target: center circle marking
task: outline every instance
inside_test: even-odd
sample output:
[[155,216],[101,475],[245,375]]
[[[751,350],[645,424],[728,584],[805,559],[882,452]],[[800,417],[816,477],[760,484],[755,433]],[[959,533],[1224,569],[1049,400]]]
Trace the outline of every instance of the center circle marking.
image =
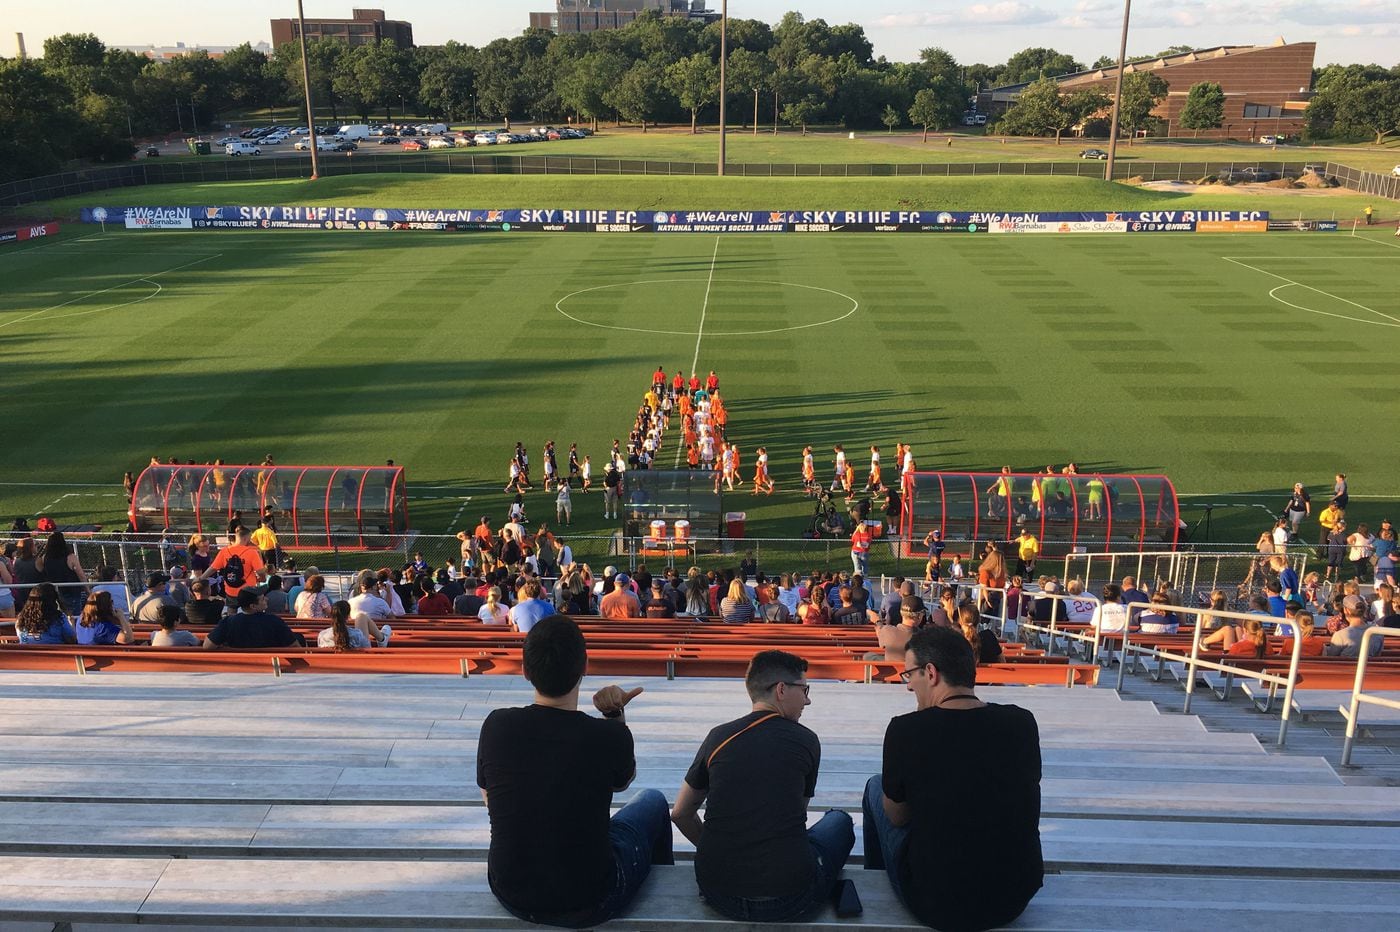
[[696,336],[753,336],[802,330],[837,323],[854,315],[859,308],[859,302],[850,295],[831,289],[813,285],[767,280],[755,280],[715,277],[709,282],[774,285],[826,293],[850,302],[851,307],[846,313],[825,320],[786,327],[758,330],[732,331],[710,330],[685,331],[654,329],[598,323],[574,316],[564,309],[565,302],[577,296],[594,292],[643,285],[675,283],[692,284],[704,283],[707,279],[655,279],[605,284],[578,290],[561,297],[555,304],[556,310],[564,317],[578,323],[598,328],[629,332],[663,335]]

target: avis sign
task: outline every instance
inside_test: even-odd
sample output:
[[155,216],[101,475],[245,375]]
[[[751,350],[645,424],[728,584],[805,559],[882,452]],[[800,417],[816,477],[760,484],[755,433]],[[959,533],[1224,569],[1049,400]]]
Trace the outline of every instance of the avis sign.
[[60,224],[56,221],[39,225],[35,225],[16,229],[0,231],[0,244],[12,242],[24,241],[52,235],[58,232]]

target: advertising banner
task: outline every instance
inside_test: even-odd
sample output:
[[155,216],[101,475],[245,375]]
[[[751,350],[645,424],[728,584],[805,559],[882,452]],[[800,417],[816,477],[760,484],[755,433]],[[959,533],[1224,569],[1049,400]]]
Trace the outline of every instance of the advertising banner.
[[128,228],[149,230],[278,229],[368,231],[427,230],[460,232],[719,233],[1081,233],[1182,232],[1203,229],[1203,225],[1236,231],[1266,227],[1269,213],[1251,211],[1015,212],[895,211],[659,211],[542,209],[415,209],[363,207],[228,206],[92,207],[81,210],[85,223],[119,223]]
[[1268,222],[1266,218],[1257,220],[1201,220],[1196,223],[1196,233],[1241,233],[1268,232]]
[[58,232],[60,225],[57,221],[41,224],[37,224],[15,229],[0,231],[0,244],[28,240],[52,235]]

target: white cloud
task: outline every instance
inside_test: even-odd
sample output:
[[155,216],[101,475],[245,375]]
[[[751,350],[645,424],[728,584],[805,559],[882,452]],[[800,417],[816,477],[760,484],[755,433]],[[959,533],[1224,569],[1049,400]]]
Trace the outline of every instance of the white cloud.
[[995,3],[980,3],[943,12],[908,12],[885,15],[876,21],[876,25],[886,28],[916,28],[954,25],[1009,26],[1022,26],[1052,23],[1058,19],[1058,14],[1042,8],[1022,3],[1017,0],[1003,0]]

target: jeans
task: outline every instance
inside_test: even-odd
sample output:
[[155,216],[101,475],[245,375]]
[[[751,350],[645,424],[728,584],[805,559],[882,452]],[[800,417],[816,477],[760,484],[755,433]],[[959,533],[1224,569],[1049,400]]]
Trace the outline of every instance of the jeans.
[[702,896],[710,906],[730,919],[743,922],[793,922],[803,920],[830,898],[854,844],[853,820],[847,812],[830,809],[807,833],[814,863],[813,878],[808,890],[783,897],[757,899],[729,896],[702,890]]
[[864,576],[868,574],[868,553],[855,551],[851,552],[854,573]]
[[525,921],[570,928],[592,927],[620,915],[632,902],[646,879],[653,864],[673,865],[670,808],[663,794],[653,789],[644,790],[612,817],[608,832],[615,862],[611,886],[598,905],[572,914],[545,916],[518,911],[507,904],[501,903],[513,915]]
[[863,804],[864,819],[863,823],[864,867],[868,870],[884,869],[897,896],[904,902],[904,896],[900,884],[900,875],[905,856],[905,849],[911,830],[909,824],[898,828],[892,824],[885,813],[883,803],[883,789],[881,776],[875,775],[867,783]]

